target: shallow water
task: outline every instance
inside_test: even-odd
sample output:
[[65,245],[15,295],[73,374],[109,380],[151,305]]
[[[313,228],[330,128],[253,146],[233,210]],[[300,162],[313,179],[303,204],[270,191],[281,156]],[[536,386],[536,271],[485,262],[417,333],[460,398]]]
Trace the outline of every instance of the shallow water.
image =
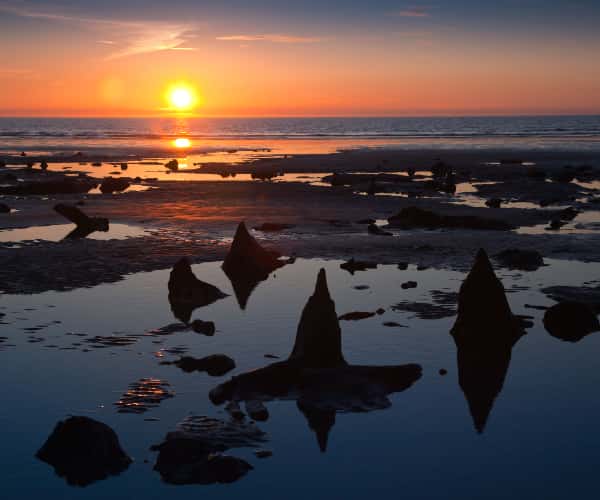
[[[417,272],[413,262],[404,272],[391,265],[352,275],[340,269],[338,261],[301,260],[282,268],[255,289],[245,310],[240,310],[230,284],[217,262],[192,266],[197,276],[232,295],[194,313],[193,318],[216,321],[217,333],[213,338],[186,331],[160,336],[146,333],[174,322],[167,298],[168,270],[133,275],[118,283],[67,292],[49,292],[37,295],[0,295],[0,336],[8,337],[0,346],[4,388],[0,423],[5,432],[0,461],[4,474],[2,493],[25,498],[132,498],[188,498],[192,495],[207,498],[305,498],[309,491],[318,498],[362,498],[368,494],[396,495],[400,491],[408,498],[551,498],[590,497],[596,486],[595,467],[600,436],[596,431],[600,400],[594,396],[600,380],[597,364],[600,348],[600,334],[590,335],[577,344],[564,343],[548,335],[540,324],[543,311],[524,308],[525,303],[544,305],[553,303],[537,290],[548,285],[577,285],[600,276],[598,264],[547,260],[548,266],[531,273],[500,271],[514,313],[534,315],[535,326],[515,345],[502,393],[497,398],[483,434],[477,433],[457,379],[456,348],[449,333],[454,317],[422,321],[412,313],[391,311],[390,306],[403,300],[431,302],[431,290],[457,291],[464,274],[432,269]],[[268,353],[286,357],[291,350],[300,313],[313,288],[318,268],[325,267],[338,314],[356,310],[371,311],[384,306],[386,313],[363,321],[342,321],[344,355],[350,363],[381,364],[420,363],[424,376],[406,391],[391,396],[391,408],[369,413],[338,414],[325,453],[320,452],[314,435],[293,401],[268,403],[271,418],[259,426],[268,433],[273,457],[258,461],[250,449],[229,451],[251,462],[256,468],[235,484],[208,486],[168,486],[152,468],[156,455],[148,450],[189,413],[225,418],[223,410],[210,404],[206,393],[226,377],[273,362],[263,356]],[[112,426],[125,449],[136,460],[126,472],[82,489],[69,486],[34,455],[58,420],[70,414],[89,415]],[[131,385],[145,377],[168,382],[174,395],[142,414],[119,413],[114,405]],[[224,377],[210,377],[204,373],[187,374],[172,366],[160,366],[158,361],[176,359],[172,349],[198,357],[221,352],[234,358],[238,368]],[[94,348],[91,337],[125,337],[123,345]],[[411,279],[419,283],[416,289],[402,290],[400,284]],[[381,323],[393,320],[409,328],[387,328]],[[437,373],[440,367],[449,370],[444,378]]]
[[[4,243],[9,242],[42,241],[48,241],[57,242],[66,238],[76,227],[74,224],[55,224],[57,225],[31,226],[25,228],[7,229],[0,229],[0,242]],[[144,236],[147,232],[144,228],[127,224],[111,223],[107,232],[96,231],[88,235],[87,238],[100,240],[121,239]]]

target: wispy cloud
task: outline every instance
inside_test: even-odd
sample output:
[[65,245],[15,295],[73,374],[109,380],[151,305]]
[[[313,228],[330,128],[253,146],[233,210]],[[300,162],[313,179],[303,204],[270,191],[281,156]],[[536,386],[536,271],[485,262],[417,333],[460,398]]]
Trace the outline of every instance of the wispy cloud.
[[130,56],[170,50],[195,50],[194,47],[187,46],[190,39],[194,34],[194,27],[186,24],[165,23],[153,21],[127,21],[104,18],[94,18],[64,14],[55,12],[38,10],[28,6],[24,2],[14,3],[0,2],[0,11],[20,17],[38,19],[79,25],[103,35],[110,35],[110,38],[98,40],[98,43],[113,47],[113,51],[106,56],[107,61]]
[[289,44],[298,43],[316,43],[324,41],[324,38],[298,36],[283,34],[259,34],[255,35],[234,35],[220,36],[216,37],[217,40],[224,41],[247,42],[260,42],[283,43]]
[[429,17],[430,15],[429,9],[426,7],[410,7],[412,8],[407,8],[396,12],[396,15],[403,17],[413,17],[418,18]]

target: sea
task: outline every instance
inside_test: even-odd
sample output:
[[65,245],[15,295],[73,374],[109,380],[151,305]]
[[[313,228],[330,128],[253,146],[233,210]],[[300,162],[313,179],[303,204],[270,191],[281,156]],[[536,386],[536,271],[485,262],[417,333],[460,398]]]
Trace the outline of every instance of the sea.
[[325,153],[339,150],[365,147],[424,148],[495,148],[600,151],[600,115],[582,115],[575,116],[418,117],[300,118],[211,118],[181,116],[148,118],[0,118],[0,152],[9,153],[25,151],[50,154],[68,151],[105,151],[152,156],[173,149],[176,139],[185,139],[184,148],[191,153],[211,151],[227,148],[268,149],[287,154],[312,153]]

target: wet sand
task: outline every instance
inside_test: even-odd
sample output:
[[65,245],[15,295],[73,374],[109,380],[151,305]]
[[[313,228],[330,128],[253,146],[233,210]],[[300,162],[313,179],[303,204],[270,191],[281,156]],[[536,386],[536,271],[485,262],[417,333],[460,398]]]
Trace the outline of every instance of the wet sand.
[[[507,248],[534,249],[545,257],[600,262],[600,231],[574,235],[557,231],[532,231],[528,234],[527,228],[539,228],[554,218],[558,209],[568,205],[592,214],[600,205],[593,200],[599,193],[595,185],[600,177],[600,164],[594,154],[544,151],[400,151],[377,149],[258,160],[239,165],[205,165],[203,171],[253,172],[275,167],[284,172],[401,172],[407,167],[427,171],[438,158],[452,166],[458,183],[494,182],[480,198],[484,201],[493,196],[530,202],[534,208],[513,208],[508,204],[498,208],[460,204],[460,197],[423,189],[419,182],[403,183],[380,187],[384,191],[396,191],[394,196],[362,195],[360,185],[327,187],[298,182],[226,181],[143,181],[143,185],[158,188],[145,191],[114,194],[30,196],[3,196],[2,201],[18,211],[1,215],[1,228],[19,228],[66,223],[52,208],[58,202],[73,203],[84,199],[83,209],[88,215],[106,217],[113,223],[130,224],[147,229],[145,236],[103,241],[89,239],[59,242],[20,242],[18,246],[0,243],[0,278],[4,293],[33,293],[48,290],[63,290],[118,280],[129,273],[168,268],[180,257],[187,256],[194,262],[214,261],[223,257],[237,224],[244,219],[250,228],[269,221],[294,226],[281,232],[253,233],[262,241],[286,255],[310,258],[343,259],[355,258],[390,264],[404,262],[451,269],[467,270],[475,250],[483,246],[493,255]],[[498,219],[520,228],[520,232],[458,229],[393,231],[393,238],[368,234],[366,225],[356,221],[375,219],[382,226],[389,217],[410,206],[428,209],[444,215],[475,216]],[[551,177],[564,171],[564,165],[589,166],[579,175],[590,185],[534,180],[527,177],[530,162]],[[64,173],[10,167],[0,170],[0,176],[9,171],[22,179],[61,178]],[[556,198],[556,204],[542,208],[538,202],[546,197]]]

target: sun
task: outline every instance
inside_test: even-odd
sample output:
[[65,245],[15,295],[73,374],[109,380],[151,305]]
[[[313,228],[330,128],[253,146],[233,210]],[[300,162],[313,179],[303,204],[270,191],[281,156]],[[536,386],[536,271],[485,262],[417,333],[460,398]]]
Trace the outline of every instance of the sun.
[[195,107],[197,99],[194,89],[188,85],[184,84],[173,84],[168,90],[166,96],[170,109],[181,112],[185,111],[189,111]]

